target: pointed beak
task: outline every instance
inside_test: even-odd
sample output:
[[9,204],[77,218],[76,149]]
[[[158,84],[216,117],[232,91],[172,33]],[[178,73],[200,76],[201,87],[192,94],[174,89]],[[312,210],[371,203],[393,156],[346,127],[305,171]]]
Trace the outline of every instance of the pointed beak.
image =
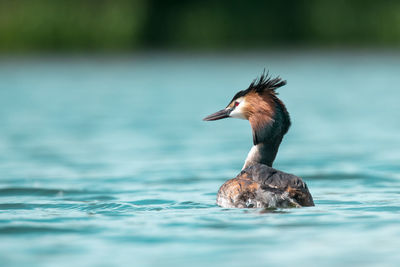
[[203,121],[212,121],[221,119],[228,118],[230,113],[231,113],[232,109],[229,109],[227,108],[214,113],[204,118]]

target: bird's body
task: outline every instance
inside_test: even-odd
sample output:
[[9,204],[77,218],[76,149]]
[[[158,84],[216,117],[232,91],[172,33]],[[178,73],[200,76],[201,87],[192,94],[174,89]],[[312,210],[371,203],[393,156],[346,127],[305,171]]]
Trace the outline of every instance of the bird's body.
[[286,134],[290,126],[290,118],[285,106],[281,100],[277,97],[276,89],[286,84],[286,81],[282,81],[280,78],[270,79],[267,75],[263,74],[259,79],[250,84],[249,88],[238,92],[233,98],[226,108],[211,115],[205,118],[206,121],[215,120],[229,117],[238,118],[249,120],[253,133],[253,146],[248,155],[242,170],[237,177],[229,180],[222,185],[218,192],[217,199],[217,204],[222,207],[229,208],[266,208],[314,206],[313,199],[306,185],[301,178],[272,168],[272,164],[275,159],[279,147],[284,135]]
[[257,163],[245,169],[235,178],[227,181],[219,189],[217,197],[217,204],[222,207],[231,208],[270,208],[283,207],[281,208],[293,207],[312,206],[314,205],[312,197],[308,190],[307,185],[298,177],[294,175],[282,172],[266,165]]

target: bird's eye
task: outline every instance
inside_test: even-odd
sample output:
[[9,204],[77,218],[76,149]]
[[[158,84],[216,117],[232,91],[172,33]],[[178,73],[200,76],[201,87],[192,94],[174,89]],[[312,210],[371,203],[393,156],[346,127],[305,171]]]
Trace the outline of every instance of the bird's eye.
[[236,108],[239,104],[239,102],[235,102],[234,105]]

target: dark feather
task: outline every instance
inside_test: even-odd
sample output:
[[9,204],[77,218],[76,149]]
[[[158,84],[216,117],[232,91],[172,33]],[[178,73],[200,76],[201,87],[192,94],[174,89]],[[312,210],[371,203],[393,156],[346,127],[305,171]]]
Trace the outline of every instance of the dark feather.
[[229,103],[251,92],[255,92],[260,93],[266,90],[270,90],[274,93],[276,94],[275,90],[278,88],[283,86],[287,84],[286,80],[282,80],[279,76],[274,78],[269,77],[269,72],[265,72],[265,69],[262,74],[259,78],[254,79],[247,89],[240,91],[237,93],[235,95]]

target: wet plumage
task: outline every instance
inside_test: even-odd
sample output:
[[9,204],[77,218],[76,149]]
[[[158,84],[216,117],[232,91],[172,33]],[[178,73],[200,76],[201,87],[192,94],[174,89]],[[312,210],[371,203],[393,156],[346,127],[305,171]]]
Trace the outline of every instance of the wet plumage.
[[263,164],[255,164],[243,170],[236,178],[229,180],[223,184],[219,190],[217,197],[217,204],[222,207],[231,208],[235,207],[240,208],[263,208],[286,207],[314,206],[312,197],[308,190],[307,185],[303,182],[301,178],[291,174],[285,173]]

